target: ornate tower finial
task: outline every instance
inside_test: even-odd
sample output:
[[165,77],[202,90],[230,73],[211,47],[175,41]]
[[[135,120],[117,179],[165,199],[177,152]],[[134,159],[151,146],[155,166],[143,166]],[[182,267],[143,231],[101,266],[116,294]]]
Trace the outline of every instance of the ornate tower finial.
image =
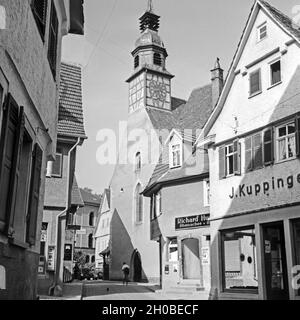
[[148,4],[147,11],[149,12],[153,12],[153,4],[152,0],[148,0]]

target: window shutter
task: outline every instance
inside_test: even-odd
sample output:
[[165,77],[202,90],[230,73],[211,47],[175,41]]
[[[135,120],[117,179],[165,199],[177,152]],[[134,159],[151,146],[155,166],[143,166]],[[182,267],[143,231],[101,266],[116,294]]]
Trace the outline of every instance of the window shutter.
[[299,114],[296,118],[296,154],[299,159],[300,156],[300,116]]
[[13,104],[13,100],[12,95],[8,94],[5,101],[4,107],[2,127],[1,137],[0,144],[0,191],[0,220],[2,223],[1,231],[3,231],[3,227],[6,221],[6,216],[9,192],[9,188],[12,169],[12,164],[14,157],[14,146],[16,135],[18,120],[18,108],[14,102]]
[[43,40],[44,40],[46,26],[47,12],[47,8],[48,0],[33,0],[32,3],[32,9],[38,28]]
[[248,172],[252,170],[253,168],[252,148],[252,135],[251,137],[247,137],[245,140],[245,172]]
[[56,72],[57,52],[58,30],[58,20],[56,10],[55,8],[54,1],[52,0],[51,9],[50,26],[49,33],[48,54],[48,58],[53,75],[56,76]]
[[264,131],[263,136],[263,147],[264,161],[264,165],[267,166],[273,164],[274,160],[274,146],[273,129],[271,128]]
[[27,219],[27,241],[30,245],[34,245],[36,240],[37,218],[38,218],[39,198],[40,192],[41,176],[42,166],[43,152],[37,143],[35,145],[32,160],[32,164],[31,183],[30,188],[29,203]]
[[241,175],[241,145],[237,139],[233,144],[234,154],[234,174],[237,175]]
[[257,169],[262,168],[263,164],[263,157],[262,138],[262,134],[260,133],[253,136],[253,156],[254,160],[253,165],[254,169]]
[[220,179],[224,179],[226,176],[226,164],[225,159],[226,161],[225,156],[225,147],[220,147],[219,150],[219,177]]
[[[9,188],[7,209],[6,218],[6,229],[8,236],[12,236],[14,232],[13,228],[15,209],[17,190],[18,185],[20,176],[20,157],[22,150],[25,122],[24,108],[20,107],[16,134],[15,141],[13,148],[14,149],[13,154],[11,173],[11,178]],[[15,108],[19,108],[14,101],[15,105]]]

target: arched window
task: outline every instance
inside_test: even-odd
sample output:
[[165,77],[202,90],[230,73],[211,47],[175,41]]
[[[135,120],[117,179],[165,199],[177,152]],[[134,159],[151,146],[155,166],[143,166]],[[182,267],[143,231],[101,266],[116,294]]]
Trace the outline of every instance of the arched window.
[[142,160],[141,157],[141,153],[139,152],[137,152],[135,158],[135,172],[140,172],[142,164],[141,161]]
[[134,60],[134,68],[137,68],[139,65],[139,55],[137,55]]
[[135,217],[136,223],[139,223],[143,222],[143,195],[141,194],[142,190],[141,184],[138,184],[135,191]]
[[94,263],[95,263],[95,256],[93,255],[91,259],[91,262]]
[[91,212],[89,216],[89,226],[94,226],[94,212]]
[[89,263],[90,261],[90,256],[88,255],[86,255],[86,260],[85,258],[86,263]]
[[88,239],[88,248],[93,248],[93,234],[89,234]]
[[156,65],[161,66],[162,64],[162,59],[160,54],[158,53],[154,53],[153,60],[154,65]]

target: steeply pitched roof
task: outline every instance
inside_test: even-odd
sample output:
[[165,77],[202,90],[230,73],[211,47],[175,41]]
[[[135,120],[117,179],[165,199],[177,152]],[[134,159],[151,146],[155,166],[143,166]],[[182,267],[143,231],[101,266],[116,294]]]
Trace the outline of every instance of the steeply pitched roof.
[[59,101],[58,124],[58,134],[61,135],[75,137],[86,137],[84,126],[82,98],[81,68],[79,66],[63,63],[61,65],[60,84]]
[[71,193],[71,203],[72,205],[76,205],[82,207],[84,206],[83,198],[82,198],[77,182],[76,176],[74,175],[73,183]]
[[84,203],[94,204],[100,206],[101,198],[101,196],[97,194],[95,194],[90,190],[86,188],[84,189],[80,188],[80,192]]
[[289,17],[271,5],[267,2],[263,0],[259,0],[262,6],[266,8],[268,12],[272,15],[272,17],[284,27],[293,35],[300,41],[300,26],[295,24],[290,17]]

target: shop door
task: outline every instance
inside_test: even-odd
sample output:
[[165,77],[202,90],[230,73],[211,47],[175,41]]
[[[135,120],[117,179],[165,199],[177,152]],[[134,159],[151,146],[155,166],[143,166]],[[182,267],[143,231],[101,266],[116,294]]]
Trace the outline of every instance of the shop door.
[[183,275],[183,279],[195,279],[199,280],[200,278],[200,266],[199,245],[199,240],[197,239],[191,238],[189,239],[184,239],[182,242],[182,253]]
[[267,293],[267,300],[285,300],[289,298],[288,287],[288,281],[286,260],[286,256],[283,223],[277,224],[267,225],[263,227],[263,236],[265,271],[265,277]]

